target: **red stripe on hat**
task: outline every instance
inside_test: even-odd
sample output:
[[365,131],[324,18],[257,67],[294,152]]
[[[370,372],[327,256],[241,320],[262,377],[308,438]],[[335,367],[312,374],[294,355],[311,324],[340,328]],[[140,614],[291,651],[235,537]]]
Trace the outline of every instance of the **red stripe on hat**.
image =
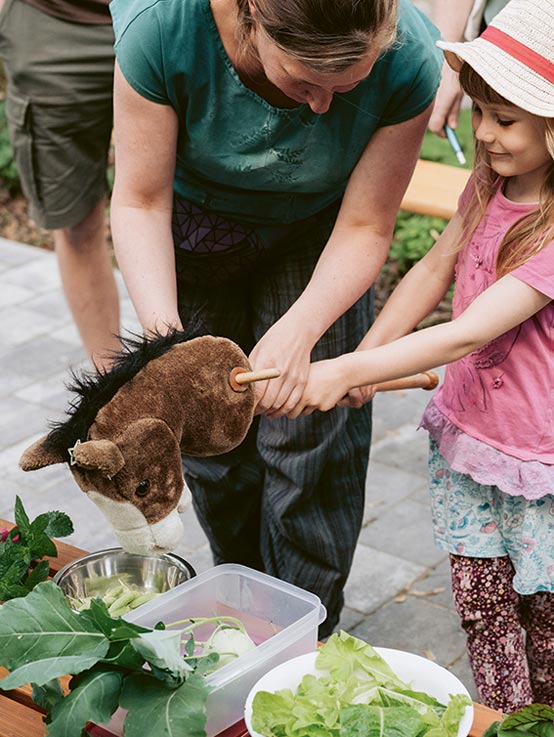
[[493,26],[488,26],[481,35],[481,38],[496,46],[550,82],[554,84],[554,64],[544,57],[524,44],[518,41],[506,33]]

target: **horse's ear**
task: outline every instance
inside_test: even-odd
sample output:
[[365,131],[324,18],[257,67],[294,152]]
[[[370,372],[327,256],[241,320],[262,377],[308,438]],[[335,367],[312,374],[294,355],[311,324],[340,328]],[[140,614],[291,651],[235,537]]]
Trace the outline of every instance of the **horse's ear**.
[[105,439],[87,441],[77,444],[72,450],[73,461],[75,465],[90,470],[98,470],[106,477],[111,478],[117,474],[125,464],[125,460],[120,450],[112,441]]
[[67,454],[57,449],[53,448],[46,443],[48,436],[45,435],[30,446],[24,451],[20,459],[19,464],[23,471],[27,471],[36,470],[47,466],[65,462],[67,459]]

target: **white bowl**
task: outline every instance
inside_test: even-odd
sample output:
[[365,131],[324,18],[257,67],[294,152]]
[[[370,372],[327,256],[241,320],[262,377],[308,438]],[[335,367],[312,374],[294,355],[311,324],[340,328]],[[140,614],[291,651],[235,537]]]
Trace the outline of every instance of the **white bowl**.
[[[399,650],[375,647],[375,651],[383,658],[400,679],[412,685],[414,690],[428,693],[444,704],[448,703],[450,694],[462,694],[470,698],[470,694],[459,679],[446,669],[432,661],[417,655]],[[323,671],[318,670],[315,666],[317,652],[311,652],[285,662],[265,674],[252,688],[245,703],[245,722],[251,737],[264,737],[252,729],[251,720],[253,699],[257,692],[262,691],[274,692],[286,688],[295,691],[305,674],[324,675]],[[467,737],[473,722],[473,707],[468,705],[459,726],[458,737]]]

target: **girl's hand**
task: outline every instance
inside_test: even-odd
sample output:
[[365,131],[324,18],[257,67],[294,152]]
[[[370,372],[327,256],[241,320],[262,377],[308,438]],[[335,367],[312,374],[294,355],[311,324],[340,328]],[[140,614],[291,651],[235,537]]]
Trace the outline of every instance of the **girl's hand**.
[[266,368],[278,368],[281,373],[278,378],[256,383],[255,388],[257,404],[255,414],[264,414],[271,417],[281,417],[287,415],[300,401],[308,376],[310,364],[310,354],[313,347],[312,343],[304,337],[298,327],[291,324],[285,317],[275,323],[258,342],[248,357],[254,371]]
[[343,407],[348,407],[358,409],[373,399],[376,393],[376,387],[373,385],[366,385],[368,386],[357,387],[352,389],[338,402],[338,406]]
[[330,410],[346,398],[349,388],[344,375],[340,367],[340,358],[321,361],[311,364],[308,379],[302,396],[295,406],[287,414],[288,419],[294,419],[301,415],[310,415],[317,409],[323,411]]

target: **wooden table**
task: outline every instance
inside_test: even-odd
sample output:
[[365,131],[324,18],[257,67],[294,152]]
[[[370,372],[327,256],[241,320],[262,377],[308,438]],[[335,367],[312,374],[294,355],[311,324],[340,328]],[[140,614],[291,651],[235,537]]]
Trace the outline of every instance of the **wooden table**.
[[[44,737],[46,732],[42,717],[43,713],[32,700],[30,686],[10,691],[0,691],[0,737]],[[57,540],[56,546],[58,551],[58,558],[50,558],[50,575],[52,576],[65,565],[73,560],[86,554],[85,551]],[[480,737],[485,729],[493,722],[501,718],[500,713],[475,703],[475,715],[470,737]],[[249,737],[244,722],[242,721],[222,732],[218,737]],[[93,727],[90,731],[91,737],[114,737],[111,733],[101,727]],[[0,528],[11,528],[14,524],[0,519]],[[6,674],[6,670],[0,667],[0,678]]]
[[471,171],[463,168],[420,159],[417,163],[412,177],[402,201],[401,209],[414,213],[449,219],[453,216],[457,209],[458,199],[468,181]]

